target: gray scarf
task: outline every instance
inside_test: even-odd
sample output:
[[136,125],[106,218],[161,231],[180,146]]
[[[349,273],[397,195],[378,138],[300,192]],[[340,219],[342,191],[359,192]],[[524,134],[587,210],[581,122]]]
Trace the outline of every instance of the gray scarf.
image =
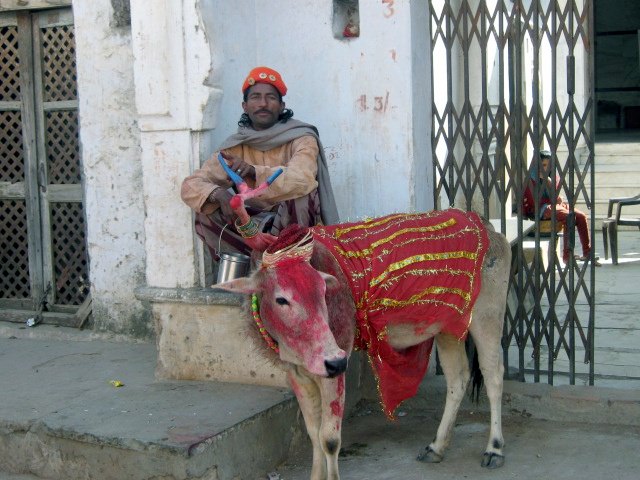
[[249,127],[240,126],[237,132],[226,139],[218,149],[222,150],[243,144],[264,152],[280,146],[302,136],[310,135],[315,138],[319,146],[317,178],[322,220],[324,225],[331,225],[340,222],[331,185],[329,173],[323,147],[320,140],[318,131],[315,126],[290,118],[286,123],[277,123],[268,129],[257,131]]

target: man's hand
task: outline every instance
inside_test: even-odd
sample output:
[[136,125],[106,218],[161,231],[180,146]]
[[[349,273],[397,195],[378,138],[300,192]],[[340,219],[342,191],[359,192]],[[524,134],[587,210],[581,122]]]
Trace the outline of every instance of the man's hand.
[[540,176],[540,181],[544,186],[550,194],[553,188],[553,183],[551,177],[549,176],[549,172],[543,170],[543,174],[542,172]]
[[255,181],[256,176],[255,167],[252,165],[244,161],[241,157],[237,157],[229,154],[221,150],[221,155],[227,162],[228,166],[244,179],[250,179]]
[[232,209],[230,205],[230,201],[233,196],[231,193],[223,188],[218,188],[209,195],[209,201],[214,202],[219,204],[222,216],[226,223],[233,224],[236,216]]

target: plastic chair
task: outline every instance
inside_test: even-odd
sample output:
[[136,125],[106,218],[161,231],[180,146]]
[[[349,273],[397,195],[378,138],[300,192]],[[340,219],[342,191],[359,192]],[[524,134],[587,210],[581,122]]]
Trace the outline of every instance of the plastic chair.
[[[640,205],[640,194],[633,197],[622,197],[609,199],[607,218],[603,221],[602,228],[605,260],[608,258],[609,249],[608,245],[610,242],[611,250],[612,264],[618,265],[618,255],[617,234],[618,226],[637,226],[640,230],[640,218],[636,217],[622,217],[622,208],[626,206],[636,205]],[[615,215],[613,215],[613,205],[617,205]]]

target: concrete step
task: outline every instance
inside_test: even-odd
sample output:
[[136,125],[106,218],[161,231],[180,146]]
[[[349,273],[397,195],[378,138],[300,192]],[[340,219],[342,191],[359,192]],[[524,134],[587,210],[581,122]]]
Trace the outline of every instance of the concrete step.
[[599,184],[605,180],[613,183],[625,183],[626,178],[626,174],[640,172],[640,158],[631,163],[613,163],[607,164],[597,163],[594,168],[594,171]]
[[[627,184],[603,182],[598,179],[596,183],[596,190],[595,195],[597,199],[605,199],[608,201],[609,198],[618,197],[632,197],[640,193],[640,185],[638,181],[634,182],[628,180]],[[586,188],[590,190],[590,183],[586,182]],[[640,170],[638,173],[640,179]]]
[[[632,197],[640,193],[640,186],[637,179],[640,178],[640,156],[637,156],[633,164],[613,164],[604,166],[599,172],[596,166],[596,183],[595,196],[593,200],[593,212],[597,218],[603,219],[607,217],[609,199],[617,197]],[[640,217],[640,205],[628,206],[623,209],[623,216],[636,217]],[[584,202],[579,202],[577,207],[584,211],[588,211]],[[585,185],[588,191],[591,187],[590,179],[586,179]]]
[[640,156],[636,146],[636,150],[631,154],[621,154],[617,153],[605,154],[600,154],[596,151],[595,160],[595,166],[597,167],[601,165],[638,165],[638,161],[640,160]]
[[[602,219],[607,218],[608,206],[608,199],[605,200],[601,199],[596,199],[592,206],[591,214],[595,214],[596,219]],[[636,218],[640,218],[640,205],[636,206],[631,206],[625,207],[622,211],[624,217]],[[576,203],[576,208],[586,213],[590,211],[585,204],[581,202]]]
[[[638,142],[596,142],[595,147],[594,167],[596,187],[594,202],[594,214],[600,218],[606,218],[609,198],[617,197],[632,196],[640,193],[640,187],[637,182],[640,177],[640,151]],[[640,216],[640,206],[625,208],[625,215]],[[587,178],[585,184],[590,189],[590,178]],[[584,203],[580,206],[584,208]]]
[[597,142],[594,147],[595,154],[597,157],[614,156],[631,156],[638,155],[638,142]]
[[[640,193],[640,188],[637,186],[624,187],[622,186],[612,187],[608,184],[600,183],[596,184],[595,194],[593,198],[596,204],[602,204],[606,210],[610,198],[633,197]],[[627,212],[627,210],[633,211],[637,210],[637,206],[633,205],[634,206],[627,206],[623,208],[623,212]],[[583,192],[579,191],[579,193],[582,198]],[[587,186],[587,191],[589,191],[591,187]]]
[[[605,216],[608,211],[608,198],[604,199],[600,199],[596,198],[591,208],[596,211],[597,216]],[[634,205],[632,206],[625,206],[622,210],[623,217],[636,217],[640,216],[640,206]],[[586,212],[588,210],[585,203],[581,202],[577,202],[578,208]],[[613,213],[615,214],[615,209]]]
[[[196,479],[219,480],[255,479],[257,471],[264,476],[287,457],[291,444],[303,431],[295,400],[287,389],[216,382],[176,381],[157,381],[154,376],[157,352],[154,344],[117,343],[99,340],[86,341],[55,339],[55,328],[39,325],[37,331],[2,325],[0,343],[0,376],[2,383],[0,394],[0,470],[15,475],[30,475],[49,480],[123,480],[179,480]],[[125,385],[115,388],[111,380],[120,380]]]

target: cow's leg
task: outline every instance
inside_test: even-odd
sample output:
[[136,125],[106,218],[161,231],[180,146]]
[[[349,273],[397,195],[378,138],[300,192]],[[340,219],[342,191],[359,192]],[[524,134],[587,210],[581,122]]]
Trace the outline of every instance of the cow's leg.
[[345,373],[333,378],[319,378],[319,386],[321,391],[322,401],[322,419],[319,436],[322,448],[326,457],[327,475],[327,480],[339,480],[338,457],[341,446],[341,433],[342,421],[344,413],[345,397]]
[[503,388],[503,376],[504,370],[501,345],[502,323],[504,316],[504,309],[497,308],[495,299],[490,303],[481,302],[474,307],[474,318],[470,330],[478,355],[478,359],[490,404],[491,420],[489,438],[482,462],[482,467],[493,468],[501,467],[504,463],[504,456],[503,452],[504,442],[501,423],[501,404]]
[[447,387],[447,392],[444,412],[434,440],[418,457],[420,461],[432,463],[440,462],[443,458],[444,452],[450,441],[458,410],[465,393],[470,375],[464,343],[449,335],[439,334],[436,339],[440,362],[445,376]]
[[312,444],[313,452],[313,462],[310,480],[326,480],[326,461],[320,437],[320,431],[322,416],[322,406],[321,393],[318,385],[313,377],[307,375],[305,371],[299,367],[292,367],[288,373],[288,380],[297,398],[305,423],[306,429]]
[[511,250],[505,238],[489,231],[490,239],[490,247],[484,262],[482,277],[482,287],[473,309],[473,320],[470,327],[470,333],[474,342],[490,405],[491,415],[490,434],[482,462],[482,467],[493,468],[501,467],[504,463],[504,456],[503,452],[504,442],[501,423],[501,406],[504,368],[503,363],[501,342],[511,264]]

